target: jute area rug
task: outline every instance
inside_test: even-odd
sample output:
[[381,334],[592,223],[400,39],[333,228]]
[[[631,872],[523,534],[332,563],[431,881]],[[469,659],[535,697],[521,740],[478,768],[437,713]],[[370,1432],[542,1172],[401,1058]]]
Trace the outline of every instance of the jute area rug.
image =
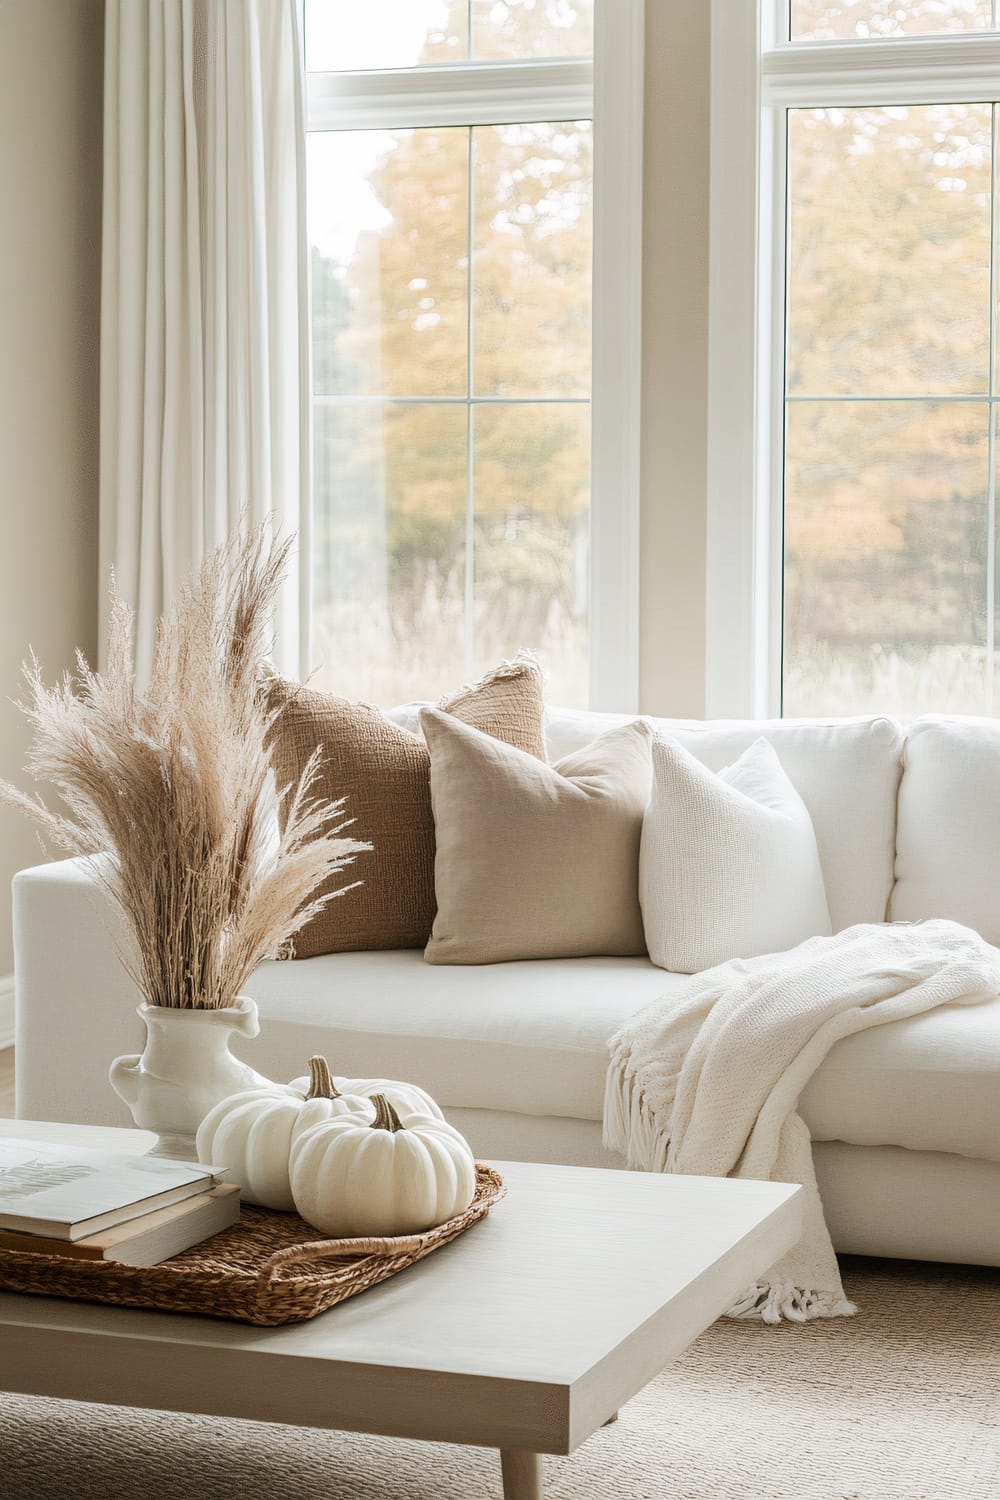
[[[553,1500],[1000,1500],[1000,1272],[849,1259],[844,1262],[846,1290],[861,1306],[859,1318],[797,1327],[720,1322],[624,1409],[618,1423],[599,1432],[572,1457],[546,1459],[547,1494]],[[0,1494],[9,1500],[307,1500],[494,1500],[502,1494],[495,1452],[300,1429],[16,1397],[0,1397]]]

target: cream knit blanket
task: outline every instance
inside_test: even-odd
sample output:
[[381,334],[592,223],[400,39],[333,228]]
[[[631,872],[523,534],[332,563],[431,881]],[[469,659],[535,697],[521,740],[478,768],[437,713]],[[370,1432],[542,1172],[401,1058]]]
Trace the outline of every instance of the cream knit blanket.
[[1000,953],[967,928],[943,919],[914,924],[858,925],[831,937],[816,937],[787,952],[725,963],[692,977],[682,991],[657,1000],[632,1016],[612,1040],[604,1112],[604,1143],[626,1155],[628,1165],[651,1171],[795,1182],[804,1186],[804,1230],[797,1245],[730,1309],[727,1315],[775,1322],[854,1314],[856,1307],[846,1299],[817,1188],[808,1129],[796,1111],[798,1097],[835,1042],[850,1034],[949,1004],[975,1004],[994,998],[1000,990]]

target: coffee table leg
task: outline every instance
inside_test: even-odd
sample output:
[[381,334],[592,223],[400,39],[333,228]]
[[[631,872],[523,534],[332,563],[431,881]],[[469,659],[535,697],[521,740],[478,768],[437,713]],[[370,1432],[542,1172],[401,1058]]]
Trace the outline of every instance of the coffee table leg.
[[524,1450],[501,1450],[501,1461],[504,1500],[543,1500],[542,1458],[540,1454]]

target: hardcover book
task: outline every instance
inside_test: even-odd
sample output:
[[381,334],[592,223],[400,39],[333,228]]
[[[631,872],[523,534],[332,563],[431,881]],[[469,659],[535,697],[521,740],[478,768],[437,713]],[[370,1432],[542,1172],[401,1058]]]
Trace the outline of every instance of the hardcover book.
[[206,1192],[218,1185],[224,1168],[151,1156],[128,1155],[8,1137],[0,1140],[0,1227],[58,1239],[79,1240],[158,1208]]
[[110,1261],[133,1266],[148,1266],[157,1264],[237,1223],[240,1217],[240,1188],[236,1185],[224,1185],[193,1197],[150,1212],[93,1235],[75,1241],[0,1229],[0,1249],[57,1256],[79,1260]]

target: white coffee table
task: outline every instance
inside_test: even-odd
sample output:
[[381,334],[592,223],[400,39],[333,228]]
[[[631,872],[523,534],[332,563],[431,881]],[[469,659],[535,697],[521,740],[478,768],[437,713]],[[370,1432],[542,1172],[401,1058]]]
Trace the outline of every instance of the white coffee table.
[[[499,1162],[510,1195],[470,1232],[409,1270],[309,1322],[272,1330],[196,1317],[127,1310],[8,1293],[0,1294],[0,1389],[70,1399],[498,1447],[506,1500],[541,1500],[541,1453],[571,1453],[722,1313],[742,1289],[792,1246],[800,1232],[800,1188],[788,1185]],[[144,1132],[0,1121],[0,1133],[137,1151],[147,1149],[155,1139]]]

